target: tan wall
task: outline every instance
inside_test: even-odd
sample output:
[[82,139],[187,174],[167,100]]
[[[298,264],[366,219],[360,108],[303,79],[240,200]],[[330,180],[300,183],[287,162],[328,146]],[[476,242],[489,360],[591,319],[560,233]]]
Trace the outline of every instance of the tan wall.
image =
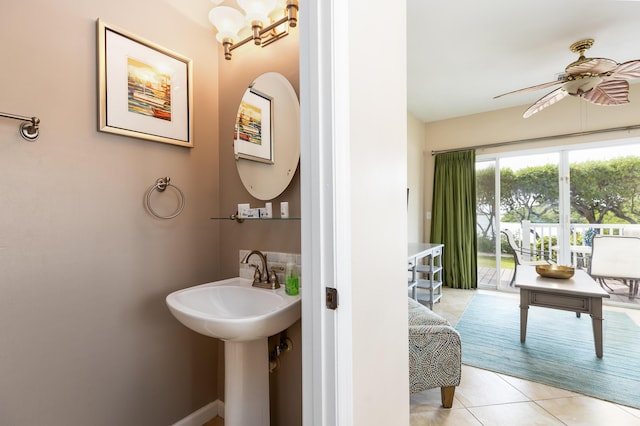
[[[265,202],[252,197],[244,187],[237,172],[233,149],[233,130],[239,104],[246,89],[256,77],[266,72],[278,72],[288,79],[298,94],[299,90],[299,69],[298,34],[295,30],[288,36],[264,49],[252,45],[244,46],[233,52],[233,59],[229,61],[221,61],[219,71],[219,92],[220,114],[219,134],[220,142],[220,156],[219,173],[221,186],[220,197],[220,214],[226,217],[237,212],[237,203],[249,203],[253,206],[264,206]],[[243,249],[255,249],[265,251],[300,253],[300,221],[246,221],[241,224],[234,221],[220,221],[221,243],[219,255],[221,262],[221,272],[225,277],[238,276],[238,250]],[[300,217],[300,178],[298,169],[289,187],[279,196],[272,200],[276,216],[279,216],[279,202],[289,201],[290,217]]]
[[[218,213],[219,189],[217,71],[219,57],[211,30],[196,24],[168,3],[152,0],[70,1],[25,0],[20,2],[4,2],[0,16],[0,55],[2,59],[0,111],[24,115],[37,115],[42,121],[40,139],[27,144],[17,135],[18,121],[0,119],[0,317],[0,423],[6,425],[169,425],[219,397],[216,390],[218,342],[197,335],[178,323],[167,310],[164,298],[171,291],[220,278],[219,226],[208,218]],[[194,86],[194,149],[186,148],[97,132],[96,25],[97,17],[193,59]],[[174,220],[160,221],[150,216],[143,208],[143,197],[148,187],[160,176],[169,176],[187,197],[184,212]],[[208,0],[198,1],[205,17],[211,5]]]
[[425,242],[425,223],[426,223],[424,207],[425,203],[425,177],[428,171],[425,168],[425,157],[427,153],[425,150],[425,126],[414,116],[408,112],[407,119],[407,181],[409,190],[408,211],[408,242]]
[[[233,150],[233,130],[239,104],[248,85],[257,77],[266,72],[278,72],[285,76],[299,94],[299,73],[298,30],[293,30],[289,36],[265,48],[248,45],[235,50],[231,61],[221,61],[219,69],[220,137],[220,158],[219,173],[221,186],[220,195],[220,214],[227,217],[236,212],[237,203],[250,203],[252,207],[263,206],[265,202],[253,198],[243,186],[236,168]],[[222,219],[219,223],[221,239],[217,255],[220,260],[221,274],[225,277],[238,276],[238,254],[240,249],[296,253],[301,253],[301,221],[246,221],[242,223]],[[296,426],[301,424],[302,414],[301,328],[299,321],[286,332],[293,342],[293,351],[282,353],[279,369],[271,375],[271,405],[272,425]],[[288,188],[271,202],[278,217],[280,200],[289,202],[291,217],[300,217],[300,175],[298,170]],[[219,394],[223,394],[224,386],[223,364],[221,364],[218,379]],[[276,339],[271,339],[272,347]]]
[[[425,158],[425,168],[428,172],[425,177],[425,211],[431,211],[434,158],[430,151],[482,145],[555,135],[560,135],[593,130],[621,127],[640,124],[640,85],[631,85],[630,103],[622,106],[610,107],[595,106],[577,98],[569,97],[527,119],[522,119],[522,114],[528,105],[452,119],[424,124],[426,153]],[[559,139],[542,142],[513,145],[500,148],[480,149],[476,151],[477,155],[498,152],[610,140],[636,137],[640,136],[640,131],[635,130]],[[428,241],[429,227],[427,222],[425,233]]]

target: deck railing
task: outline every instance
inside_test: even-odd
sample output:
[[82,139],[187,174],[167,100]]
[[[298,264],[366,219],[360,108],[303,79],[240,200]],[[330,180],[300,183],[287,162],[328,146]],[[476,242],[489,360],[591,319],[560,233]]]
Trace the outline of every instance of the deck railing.
[[526,220],[520,223],[500,222],[500,229],[509,229],[525,248],[542,251],[550,258],[556,261],[570,256],[570,262],[562,262],[577,266],[584,266],[584,255],[590,252],[589,242],[586,236],[588,232],[603,235],[621,235],[640,236],[640,225],[620,224],[584,224],[573,223],[569,225],[569,247],[562,247],[563,238],[560,238],[560,223],[533,223]]

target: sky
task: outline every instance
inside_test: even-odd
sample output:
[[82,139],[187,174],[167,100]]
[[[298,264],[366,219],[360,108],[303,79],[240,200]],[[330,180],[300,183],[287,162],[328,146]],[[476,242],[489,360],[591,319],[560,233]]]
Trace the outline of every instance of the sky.
[[[640,142],[635,144],[619,145],[585,149],[569,150],[569,163],[576,163],[593,160],[607,160],[620,157],[629,156],[640,156]],[[520,156],[509,156],[501,157],[500,162],[502,168],[509,168],[515,171],[523,168],[548,164],[558,164],[560,156],[559,151],[554,152],[547,152],[539,154],[524,154]],[[478,165],[477,170],[493,166],[493,162],[487,161]]]

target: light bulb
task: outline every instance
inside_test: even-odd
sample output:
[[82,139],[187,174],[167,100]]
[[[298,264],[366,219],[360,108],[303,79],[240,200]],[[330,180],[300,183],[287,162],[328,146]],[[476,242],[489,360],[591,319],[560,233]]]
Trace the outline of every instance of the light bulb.
[[[287,0],[276,0],[274,8],[270,14],[271,23],[280,19],[284,16],[286,16],[286,8]],[[280,28],[278,31],[281,32]]]
[[255,21],[260,21],[265,26],[270,24],[269,14],[274,10],[276,4],[276,0],[237,0],[237,2],[241,8],[246,12],[246,20],[249,24]]
[[210,21],[216,28],[218,32],[216,38],[221,44],[226,39],[230,40],[234,42],[238,39],[238,33],[244,25],[244,18],[240,12],[232,7],[224,6],[220,6],[212,9],[209,13],[208,17]]

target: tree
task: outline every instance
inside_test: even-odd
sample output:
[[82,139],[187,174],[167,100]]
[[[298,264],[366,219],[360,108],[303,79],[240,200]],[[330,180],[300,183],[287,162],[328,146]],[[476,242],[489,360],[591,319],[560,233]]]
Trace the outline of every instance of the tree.
[[[640,157],[630,156],[608,160],[573,163],[570,166],[571,221],[576,222],[600,224],[605,223],[640,223]],[[507,168],[500,170],[500,206],[502,214],[501,220],[509,222],[520,222],[525,219],[535,223],[557,223],[559,219],[558,197],[559,185],[558,167],[554,165],[543,165],[514,170]],[[477,193],[477,216],[486,218],[477,222],[482,237],[493,240],[494,230],[493,225],[496,221],[494,184],[495,168],[492,167],[476,171]]]
[[477,225],[481,232],[481,236],[489,239],[493,239],[495,216],[495,167],[491,167],[476,171],[476,213],[479,217],[483,217],[487,220],[478,220]]
[[532,222],[558,222],[558,169],[556,165],[544,165],[524,168],[515,172],[510,169],[501,169],[501,205],[505,212],[503,219],[508,221],[519,222],[523,220],[528,220]]
[[583,219],[587,223],[638,223],[640,216],[639,196],[640,192],[640,157],[624,157],[603,161],[592,161],[573,164],[570,166],[571,184],[571,206]]

